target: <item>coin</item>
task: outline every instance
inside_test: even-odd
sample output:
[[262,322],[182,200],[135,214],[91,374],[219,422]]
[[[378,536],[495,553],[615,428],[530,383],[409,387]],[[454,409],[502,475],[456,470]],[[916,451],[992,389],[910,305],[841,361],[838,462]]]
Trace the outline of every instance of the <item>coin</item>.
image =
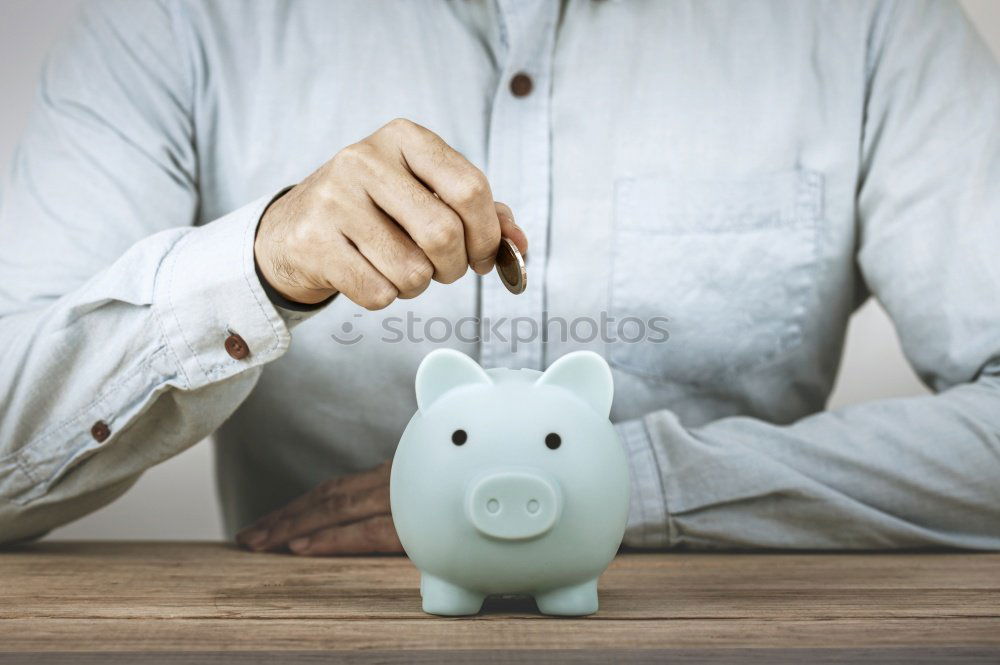
[[510,239],[501,237],[495,262],[498,274],[503,284],[511,293],[516,295],[524,292],[526,288],[527,276],[524,259],[514,243]]

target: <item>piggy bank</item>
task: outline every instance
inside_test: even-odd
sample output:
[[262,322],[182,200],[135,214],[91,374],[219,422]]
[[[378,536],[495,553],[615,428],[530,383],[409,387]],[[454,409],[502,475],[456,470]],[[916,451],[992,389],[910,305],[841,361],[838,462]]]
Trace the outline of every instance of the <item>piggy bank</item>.
[[465,615],[478,613],[486,596],[493,594],[532,595],[543,614],[579,616],[598,610],[597,580],[616,554],[626,528],[629,482],[626,454],[609,419],[614,389],[608,364],[596,353],[581,351],[562,356],[543,373],[535,370],[484,369],[466,355],[453,350],[435,350],[424,359],[416,375],[417,411],[404,431],[393,460],[390,483],[391,510],[398,536],[408,556],[420,571],[423,611],[440,615]]

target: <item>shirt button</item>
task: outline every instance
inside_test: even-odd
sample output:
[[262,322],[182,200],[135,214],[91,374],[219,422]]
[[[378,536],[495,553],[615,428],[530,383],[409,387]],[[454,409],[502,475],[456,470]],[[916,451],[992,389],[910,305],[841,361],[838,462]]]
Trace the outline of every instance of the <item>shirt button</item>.
[[224,345],[227,352],[231,357],[237,360],[242,360],[251,354],[246,343],[242,337],[235,333],[231,333],[226,339]]
[[510,92],[516,97],[526,97],[532,92],[533,86],[533,82],[530,76],[522,72],[512,77],[510,81]]
[[107,423],[102,420],[99,420],[93,424],[90,431],[93,438],[98,442],[103,442],[110,436],[111,432],[110,428]]

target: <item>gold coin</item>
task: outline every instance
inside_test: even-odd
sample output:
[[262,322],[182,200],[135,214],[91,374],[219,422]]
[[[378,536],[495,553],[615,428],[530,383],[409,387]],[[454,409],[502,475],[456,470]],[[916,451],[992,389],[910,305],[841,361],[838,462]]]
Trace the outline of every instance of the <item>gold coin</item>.
[[501,238],[495,263],[498,273],[503,284],[511,293],[516,295],[524,292],[526,288],[527,274],[524,259],[514,243],[509,238]]

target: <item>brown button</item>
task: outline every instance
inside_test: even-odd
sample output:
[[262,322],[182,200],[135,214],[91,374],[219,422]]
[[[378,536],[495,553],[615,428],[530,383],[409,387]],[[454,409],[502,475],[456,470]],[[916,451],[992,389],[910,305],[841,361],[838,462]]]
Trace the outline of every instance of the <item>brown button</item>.
[[242,337],[235,333],[231,333],[226,339],[224,345],[227,352],[233,359],[242,360],[251,354],[246,343]]
[[516,97],[524,97],[530,94],[533,88],[533,82],[530,76],[522,72],[515,75],[510,81],[510,89],[512,94]]
[[102,420],[100,420],[94,423],[90,431],[93,438],[98,442],[103,442],[110,436],[111,432],[110,428],[107,423]]

